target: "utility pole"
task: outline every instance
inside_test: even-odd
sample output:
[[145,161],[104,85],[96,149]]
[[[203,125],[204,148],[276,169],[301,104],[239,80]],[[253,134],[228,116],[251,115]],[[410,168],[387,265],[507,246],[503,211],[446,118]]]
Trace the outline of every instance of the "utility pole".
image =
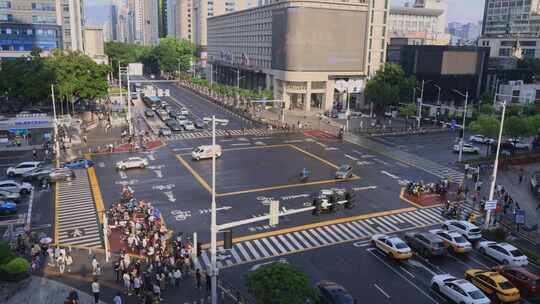
[[422,108],[422,107],[424,91],[425,80],[422,80],[421,94],[419,103],[418,114],[418,128],[420,128],[421,124],[421,120],[422,112],[421,114]]
[[[490,188],[489,197],[489,201],[493,201],[497,175],[499,158],[500,149],[502,137],[503,128],[505,116],[506,102],[503,102],[503,107],[500,128],[498,138],[498,140],[495,160],[493,168],[492,178]],[[485,229],[488,229],[490,224],[491,216],[491,211],[493,210],[487,210],[486,218],[485,223]]]
[[131,99],[130,82],[129,71],[129,67],[130,66],[126,67],[126,72],[128,91],[128,99],[127,97],[128,103],[128,114],[127,112],[128,123],[129,135],[131,136],[133,135],[133,131],[131,111]]
[[465,97],[464,109],[463,110],[462,130],[462,135],[463,135],[460,141],[459,142],[459,152],[458,161],[461,162],[462,160],[463,149],[465,133],[465,126],[467,110],[468,96],[468,91],[464,94],[456,90],[453,91],[457,93],[460,95]]
[[440,99],[441,91],[441,87],[434,83],[434,86],[438,89],[437,106],[437,110],[436,117],[438,123],[440,112],[440,108],[441,104]]
[[214,86],[213,85],[213,67],[212,63],[209,63],[210,67],[210,87]]
[[215,148],[216,144],[215,121],[215,114],[212,117],[212,191],[211,214],[211,298],[212,304],[217,304],[217,262],[217,233],[216,206],[216,195],[215,191],[216,169],[216,157]]
[[52,83],[51,88],[52,103],[53,109],[54,129],[55,149],[56,164],[56,168],[59,168],[60,164],[60,151],[58,133],[57,119],[55,101],[54,86]]
[[118,65],[118,83],[120,94],[120,101],[122,104],[123,100],[122,88],[121,79],[121,67],[119,63]]

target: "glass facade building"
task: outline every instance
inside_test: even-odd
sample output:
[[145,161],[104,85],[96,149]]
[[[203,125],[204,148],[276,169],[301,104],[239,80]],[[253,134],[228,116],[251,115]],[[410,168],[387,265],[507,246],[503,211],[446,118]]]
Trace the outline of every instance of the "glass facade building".
[[45,51],[49,51],[56,48],[61,48],[61,42],[60,27],[55,24],[30,24],[8,23],[0,23],[0,51],[31,51],[33,47],[38,47]]

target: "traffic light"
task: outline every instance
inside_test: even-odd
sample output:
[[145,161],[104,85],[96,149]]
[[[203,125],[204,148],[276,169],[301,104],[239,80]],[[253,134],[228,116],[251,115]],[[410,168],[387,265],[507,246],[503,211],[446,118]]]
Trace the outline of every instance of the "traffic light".
[[230,230],[227,230],[223,231],[224,249],[232,249],[232,230],[228,229]]
[[350,209],[351,209],[355,206],[356,198],[356,193],[352,192],[353,191],[349,191],[345,193],[345,200],[346,200],[345,204],[345,208]]
[[314,198],[312,204],[315,208],[313,210],[312,214],[315,215],[319,215],[321,213],[322,209],[321,202],[319,198]]

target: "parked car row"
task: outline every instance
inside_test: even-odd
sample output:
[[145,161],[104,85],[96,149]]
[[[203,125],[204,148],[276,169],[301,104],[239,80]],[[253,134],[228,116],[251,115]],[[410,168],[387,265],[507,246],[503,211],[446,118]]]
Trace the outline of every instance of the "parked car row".
[[454,303],[476,304],[501,303],[513,303],[519,301],[524,295],[540,296],[540,276],[529,271],[524,266],[528,265],[528,258],[516,247],[507,243],[499,243],[491,241],[481,241],[480,229],[467,221],[450,220],[443,223],[441,229],[433,229],[428,232],[410,232],[405,234],[403,240],[399,237],[380,234],[372,236],[372,244],[390,257],[397,260],[405,260],[411,258],[415,252],[427,258],[447,255],[449,250],[457,254],[465,254],[473,250],[473,243],[480,254],[487,256],[501,264],[488,270],[476,269],[470,269],[465,272],[464,279],[457,278],[449,274],[435,274],[431,280],[431,286],[433,290],[443,295]]
[[156,115],[165,123],[166,127],[160,128],[158,136],[168,136],[173,135],[171,131],[175,132],[186,131],[193,131],[197,129],[202,129],[207,126],[206,122],[198,119],[194,121],[190,120],[189,117],[190,113],[188,109],[184,107],[182,107],[178,110],[173,109],[166,101],[160,101],[159,105],[154,109],[146,109],[144,113],[147,118],[152,118],[156,116]]

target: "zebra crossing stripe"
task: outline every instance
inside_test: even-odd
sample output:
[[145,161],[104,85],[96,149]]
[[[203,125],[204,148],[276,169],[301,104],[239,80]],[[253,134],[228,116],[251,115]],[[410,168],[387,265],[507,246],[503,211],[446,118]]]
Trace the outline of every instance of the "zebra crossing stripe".
[[385,225],[391,228],[395,231],[399,230],[399,228],[392,223],[385,217],[378,218],[378,220],[383,223],[380,225]]
[[[292,244],[288,242],[284,235],[279,235],[277,236],[288,249],[290,251],[295,251],[296,249]],[[299,245],[297,249],[302,249]]]
[[292,235],[291,233],[289,238],[298,249],[301,249],[305,247],[301,245],[300,244],[301,241],[299,237],[299,241],[296,240],[298,232],[294,232]]
[[233,257],[237,262],[238,263],[242,261],[235,248],[237,246],[233,246],[230,251],[232,256],[233,256]]
[[238,243],[234,246],[239,249],[241,254],[246,258],[244,259],[248,261],[252,259],[251,257],[244,248],[243,249],[242,243]]
[[[310,236],[306,230],[303,231],[301,231],[301,235],[302,233],[308,240],[312,242],[313,245],[312,245],[307,241],[305,239],[303,240],[306,244],[310,244],[310,246],[308,247],[319,246],[321,245],[319,244]],[[326,242],[321,242],[322,244],[326,244]]]
[[357,228],[355,227],[350,223],[344,223],[344,225],[348,227],[350,229],[354,231],[358,236],[363,237],[367,236],[367,234],[365,234]]
[[[337,242],[332,238],[322,229],[324,227],[319,227],[314,230],[319,233],[323,238],[327,240],[331,243]],[[324,242],[327,243],[329,242]]]
[[323,231],[324,231],[330,234],[332,238],[333,238],[336,240],[331,242],[339,242],[343,240],[342,238],[329,228],[331,227],[329,226],[328,226],[321,227]]
[[281,255],[281,253],[285,253],[287,252],[280,243],[274,236],[272,236],[268,238],[276,245],[276,246],[280,252]]
[[255,258],[256,259],[260,259],[261,257],[257,251],[255,249],[250,242],[251,241],[246,241],[245,243],[248,248]]
[[[348,239],[352,238],[356,238],[360,236],[359,235],[355,233],[353,233],[344,223],[339,225],[340,229],[343,230],[344,234],[348,236],[347,237]],[[338,226],[337,224],[336,226]],[[337,227],[336,228],[337,230]]]
[[272,253],[274,255],[278,255],[278,253],[269,242],[267,238],[263,238],[262,241],[266,246]]

